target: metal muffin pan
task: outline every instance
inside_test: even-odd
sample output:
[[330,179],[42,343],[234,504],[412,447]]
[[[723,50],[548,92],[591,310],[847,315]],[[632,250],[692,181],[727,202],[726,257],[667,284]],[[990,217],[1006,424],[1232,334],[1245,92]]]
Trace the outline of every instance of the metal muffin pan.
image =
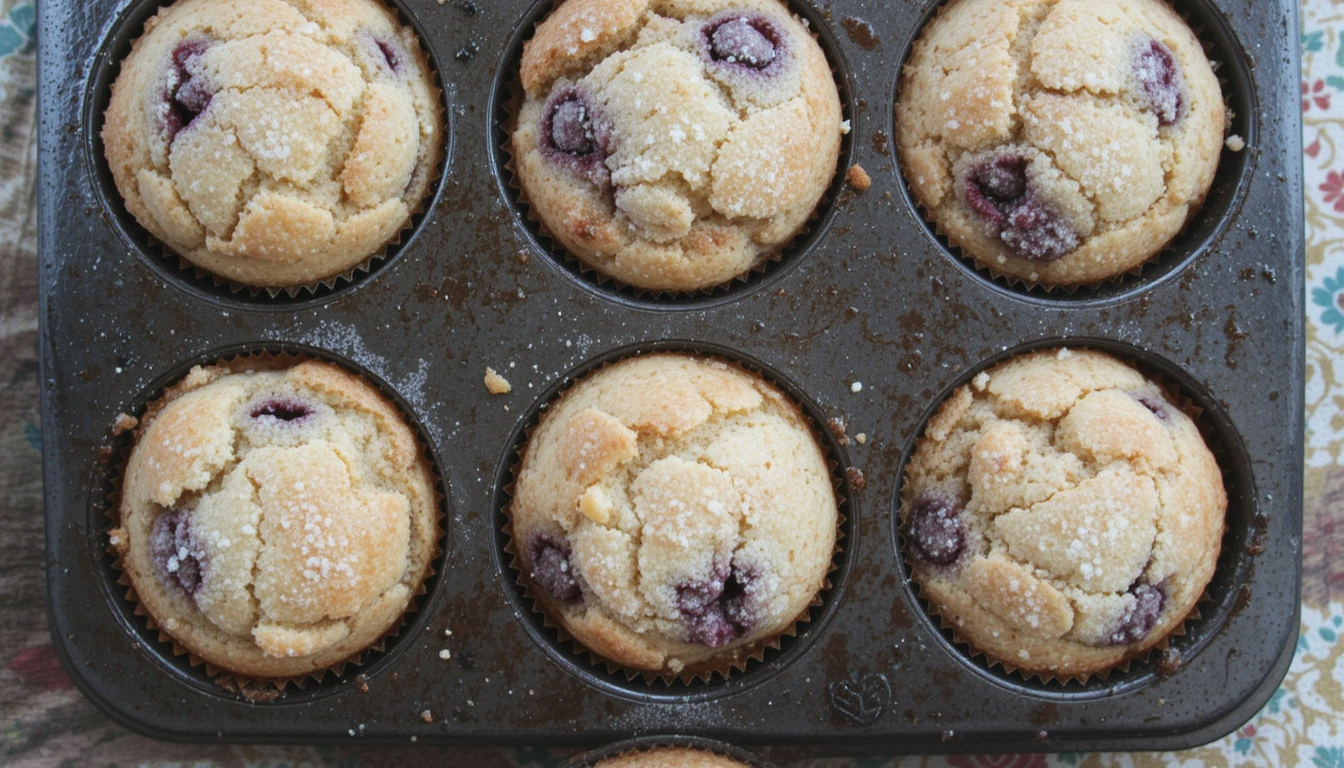
[[[681,733],[751,746],[786,745],[788,754],[1171,749],[1204,743],[1237,728],[1266,701],[1289,666],[1296,636],[1301,564],[1303,262],[1296,8],[1288,1],[1184,0],[1177,5],[1213,50],[1246,150],[1226,154],[1208,203],[1153,267],[1091,292],[1027,291],[973,269],[935,235],[912,205],[893,157],[892,113],[900,64],[937,1],[792,3],[818,33],[844,86],[852,128],[843,153],[868,170],[874,185],[861,194],[837,184],[808,235],[776,264],[723,292],[671,299],[627,294],[576,270],[521,216],[503,164],[498,120],[520,46],[552,0],[399,0],[393,3],[420,32],[440,73],[450,122],[446,173],[417,231],[369,276],[298,298],[233,294],[170,264],[123,211],[95,138],[116,62],[159,3],[154,0],[51,0],[40,5],[40,156],[41,350],[50,623],[58,650],[79,687],[118,721],[153,736],[197,741],[418,741],[422,743],[597,745],[644,733]],[[848,438],[823,435],[842,471],[848,528],[832,588],[798,637],[730,679],[689,685],[631,682],[573,653],[529,610],[501,551],[500,508],[519,434],[571,375],[618,356],[671,343],[760,366],[810,405],[815,420],[844,421]],[[429,441],[447,490],[445,555],[431,589],[397,637],[346,674],[258,703],[223,690],[150,631],[126,601],[106,551],[107,497],[120,439],[110,428],[198,362],[251,350],[307,352],[364,372],[393,393]],[[1229,530],[1215,580],[1187,634],[1172,641],[1180,662],[1156,656],[1087,686],[1032,683],[989,668],[957,646],[928,618],[903,570],[894,515],[902,465],[927,416],[953,387],[1008,353],[1053,344],[1106,348],[1160,375],[1198,405],[1229,483]],[[487,365],[510,378],[512,394],[490,397],[481,381]]]

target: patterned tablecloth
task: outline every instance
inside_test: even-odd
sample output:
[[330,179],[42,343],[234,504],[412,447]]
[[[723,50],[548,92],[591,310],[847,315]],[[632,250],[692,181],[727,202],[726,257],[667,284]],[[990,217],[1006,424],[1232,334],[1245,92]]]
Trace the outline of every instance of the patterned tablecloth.
[[[34,194],[36,170],[35,91],[35,7],[32,0],[0,0],[0,607],[0,763],[16,766],[76,765],[305,766],[382,766],[434,760],[441,764],[483,766],[554,766],[567,754],[538,749],[460,751],[366,746],[318,747],[193,746],[162,743],[130,733],[103,716],[73,687],[55,656],[46,630],[37,363],[37,290]],[[1291,765],[1344,768],[1344,489],[1344,0],[1302,0],[1302,101],[1305,155],[1307,291],[1307,425],[1302,626],[1295,660],[1281,688],[1251,722],[1215,744],[1182,753],[928,758],[826,760],[798,765],[875,768],[900,765],[1006,766]],[[776,751],[771,757],[788,765],[789,755]]]

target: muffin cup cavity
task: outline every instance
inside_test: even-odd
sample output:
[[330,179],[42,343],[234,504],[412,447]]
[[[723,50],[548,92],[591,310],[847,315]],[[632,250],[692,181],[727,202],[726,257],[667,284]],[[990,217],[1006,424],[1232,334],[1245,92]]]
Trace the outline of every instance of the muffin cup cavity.
[[[95,509],[91,510],[91,522],[102,532],[93,538],[94,556],[103,563],[109,598],[127,630],[139,638],[136,645],[153,657],[169,672],[200,691],[222,695],[232,694],[253,702],[313,700],[348,690],[352,671],[373,675],[395,657],[429,617],[420,612],[438,583],[446,548],[447,499],[442,470],[426,433],[404,401],[383,381],[345,360],[319,350],[293,345],[266,343],[203,355],[182,365],[145,390],[111,428],[112,439],[101,455],[101,492],[94,495]],[[115,537],[121,524],[120,502],[124,472],[144,426],[174,399],[188,373],[196,366],[224,368],[232,373],[285,370],[307,361],[322,361],[357,375],[392,403],[415,435],[420,455],[432,478],[434,532],[425,570],[401,617],[367,647],[329,666],[292,677],[254,677],[233,672],[204,659],[180,643],[146,609],[123,565]],[[158,522],[175,516],[167,512],[156,521],[153,544],[157,553],[160,544],[176,549],[176,556],[189,549],[191,532],[179,516],[160,526]],[[174,584],[191,593],[199,583],[199,570],[189,550],[186,558],[167,560]],[[293,403],[280,403],[281,414],[294,415]],[[272,413],[260,417],[274,420]]]
[[[497,548],[501,577],[507,581],[525,629],[564,668],[587,683],[609,693],[638,700],[707,700],[762,681],[797,659],[825,627],[834,612],[850,566],[850,554],[857,546],[857,512],[853,495],[842,470],[848,463],[841,447],[822,425],[821,412],[802,392],[766,365],[717,345],[685,341],[665,341],[634,345],[609,351],[568,372],[539,396],[515,429],[496,478],[495,509]],[[552,618],[538,589],[547,588],[555,601],[557,588],[563,593],[569,582],[537,584],[550,578],[551,573],[526,575],[520,549],[528,545],[515,538],[510,511],[525,449],[545,411],[579,381],[607,367],[639,356],[656,353],[677,353],[724,362],[774,384],[795,403],[825,456],[839,510],[836,544],[820,589],[803,611],[781,631],[738,649],[730,656],[687,665],[680,672],[643,670],[627,667],[588,648]],[[760,664],[770,660],[768,669]]]
[[[146,32],[145,25],[161,10],[173,4],[167,0],[136,0],[108,26],[89,76],[83,106],[83,150],[107,223],[157,277],[199,298],[240,308],[282,310],[327,303],[366,284],[411,248],[419,232],[440,197],[451,158],[455,124],[448,105],[440,61],[421,24],[400,0],[376,0],[395,14],[397,22],[414,33],[419,41],[419,54],[432,78],[429,83],[439,116],[441,129],[435,137],[437,159],[426,172],[425,190],[405,223],[384,246],[358,263],[334,275],[308,283],[275,287],[264,287],[238,282],[200,267],[155,237],[131,215],[116,185],[107,160],[102,134],[113,85],[133,44]],[[194,117],[175,104],[168,119],[180,122],[179,131]],[[195,39],[182,56],[189,58],[207,43]],[[208,93],[187,101],[201,109],[209,102]],[[386,57],[391,47],[380,42],[378,47]]]
[[725,743],[703,738],[672,735],[634,738],[614,743],[580,754],[564,764],[563,768],[596,768],[605,760],[646,753],[661,749],[676,748],[688,749],[711,753],[743,764],[752,768],[773,768],[771,763],[744,749]]
[[[899,189],[908,207],[943,254],[962,271],[989,289],[1034,301],[1082,306],[1117,303],[1137,296],[1186,271],[1204,255],[1217,251],[1242,206],[1258,161],[1259,141],[1259,106],[1255,93],[1251,64],[1241,44],[1218,9],[1207,0],[1174,0],[1171,4],[1201,43],[1219,84],[1230,117],[1224,136],[1240,138],[1245,146],[1237,151],[1224,147],[1210,188],[1200,203],[1192,207],[1182,228],[1151,257],[1130,269],[1102,280],[1069,285],[1045,283],[1005,272],[966,253],[956,244],[916,197],[900,161],[895,164]],[[908,62],[915,45],[927,27],[944,13],[950,3],[942,0],[930,6],[919,23],[912,28],[903,48],[902,62]],[[896,74],[893,103],[900,103],[903,69]],[[1159,111],[1185,109],[1184,99],[1178,97],[1175,104],[1158,105]],[[893,109],[890,136],[898,136]]]
[[[924,619],[926,629],[948,647],[949,655],[983,678],[1025,695],[1066,700],[1088,700],[1143,688],[1170,674],[1200,651],[1220,630],[1232,613],[1240,589],[1250,576],[1254,553],[1250,547],[1258,516],[1251,464],[1238,434],[1209,390],[1163,358],[1119,342],[1098,338],[1042,339],[1007,350],[966,371],[931,404],[906,447],[892,509],[893,539],[913,614]],[[1219,467],[1228,499],[1221,545],[1211,581],[1183,619],[1152,647],[1131,653],[1111,667],[1094,673],[1071,674],[1028,670],[979,648],[961,633],[950,617],[942,615],[914,574],[914,557],[938,567],[956,567],[956,556],[950,547],[933,547],[935,555],[950,555],[942,559],[929,557],[928,531],[946,532],[945,526],[925,520],[902,521],[900,514],[907,492],[909,463],[932,418],[954,392],[994,366],[1027,353],[1057,349],[1086,350],[1107,353],[1136,369],[1192,420]],[[1161,589],[1141,582],[1135,614],[1159,609],[1164,597]],[[1112,630],[1114,643],[1125,644],[1133,627],[1119,627]],[[936,498],[926,505],[936,512],[942,507]],[[1136,398],[1162,420],[1161,414],[1141,398]],[[933,544],[947,544],[947,537],[934,537]],[[1134,616],[1139,623],[1153,617]]]
[[[596,268],[569,252],[549,231],[529,201],[518,174],[512,139],[525,99],[520,72],[524,44],[534,36],[537,28],[558,4],[551,0],[540,0],[518,24],[496,69],[490,103],[494,150],[491,164],[501,191],[533,247],[568,276],[599,295],[624,304],[671,309],[692,309],[718,305],[777,281],[809,255],[828,232],[846,186],[845,175],[854,158],[855,115],[851,70],[825,18],[809,4],[788,0],[787,10],[804,21],[830,66],[840,100],[842,119],[852,128],[842,135],[837,165],[830,184],[798,232],[780,247],[758,257],[748,270],[717,284],[693,290],[649,289],[631,285]],[[601,179],[610,177],[605,167],[594,169],[589,164],[578,169],[601,186]],[[784,52],[763,69],[749,68],[748,76],[767,76],[788,53]],[[739,66],[715,61],[719,67]]]

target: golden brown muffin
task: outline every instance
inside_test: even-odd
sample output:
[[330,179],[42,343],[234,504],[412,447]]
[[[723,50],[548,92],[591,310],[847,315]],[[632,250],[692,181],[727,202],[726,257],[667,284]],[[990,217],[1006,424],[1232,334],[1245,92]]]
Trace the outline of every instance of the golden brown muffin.
[[333,0],[294,2],[279,0],[180,0],[152,17],[116,77],[102,135],[106,158],[130,214],[156,238],[196,266],[239,284],[275,288],[309,285],[346,272],[376,255],[396,237],[427,194],[444,146],[441,109],[427,59],[414,32],[377,0]]
[[905,67],[896,111],[899,158],[916,202],[960,251],[994,271],[1048,286],[1094,284],[1142,265],[1166,245],[1203,201],[1218,167],[1228,116],[1217,80],[1196,36],[1163,0],[951,0],[922,32]]
[[160,628],[196,656],[236,676],[290,680],[329,668],[357,655],[397,625],[429,571],[439,529],[434,479],[416,438],[395,407],[363,380],[325,362],[305,362],[288,369],[246,372],[242,364],[197,368],[148,410],[128,462],[121,491],[120,526],[109,534],[140,603]]
[[1221,546],[1227,500],[1220,470],[1191,418],[1137,371],[1105,353],[1060,349],[1021,355],[983,372],[953,394],[929,422],[906,471],[900,514],[912,577],[931,609],[974,649],[1012,669],[1064,679],[1100,674],[1160,643],[1186,619],[1212,578]]
[[567,0],[542,22],[522,54],[521,79],[526,95],[511,141],[518,177],[528,205],[553,237],[585,264],[628,285],[653,291],[691,291],[723,284],[775,254],[804,227],[836,172],[842,127],[839,97],[826,56],[801,22],[778,0]]
[[526,445],[509,512],[518,564],[547,613],[587,649],[627,669],[676,674],[686,669],[728,670],[753,646],[793,627],[823,587],[837,539],[838,505],[827,461],[799,407],[762,378],[720,361],[679,354],[657,354],[622,360],[582,379],[548,409]]
[[662,748],[643,752],[633,752],[600,761],[594,768],[747,768],[743,763],[711,752],[682,748]]

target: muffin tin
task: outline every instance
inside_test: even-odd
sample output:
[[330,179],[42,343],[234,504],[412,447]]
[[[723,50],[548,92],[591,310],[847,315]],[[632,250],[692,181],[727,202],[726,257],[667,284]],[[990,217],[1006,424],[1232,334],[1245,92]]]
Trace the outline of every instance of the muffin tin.
[[[1152,266],[1091,291],[1029,291],[975,270],[935,235],[912,205],[893,156],[893,103],[900,63],[938,1],[795,3],[831,57],[851,124],[841,158],[864,166],[874,184],[860,194],[838,179],[811,230],[778,262],[725,290],[685,297],[636,296],[577,271],[521,213],[505,167],[498,124],[523,41],[553,0],[395,0],[404,18],[420,31],[440,76],[449,113],[448,160],[433,202],[396,254],[352,281],[300,296],[235,293],[176,267],[125,213],[102,160],[96,133],[117,63],[160,2],[51,0],[40,5],[40,152],[41,352],[50,622],[57,649],[80,688],[119,722],[157,737],[206,741],[417,741],[421,743],[594,745],[644,733],[675,733],[791,749],[774,754],[1173,749],[1209,741],[1238,727],[1268,699],[1291,661],[1297,627],[1301,561],[1303,261],[1296,7],[1289,1],[1182,0],[1177,5],[1212,49],[1245,150],[1226,153],[1205,208]],[[127,602],[107,551],[108,499],[125,439],[111,428],[199,362],[259,350],[308,353],[362,372],[388,391],[421,428],[436,458],[447,491],[445,552],[430,590],[398,636],[347,673],[257,702],[221,688],[151,631]],[[501,506],[520,434],[573,376],[618,356],[667,347],[712,352],[763,370],[806,403],[839,467],[847,525],[832,587],[799,635],[729,679],[670,685],[626,680],[574,653],[530,610],[502,553]],[[1057,344],[1107,349],[1161,376],[1199,406],[1229,486],[1228,534],[1209,598],[1171,650],[1087,685],[1030,682],[985,666],[930,621],[903,569],[894,521],[901,467],[925,420],[954,387],[1010,353]],[[513,393],[492,397],[481,381],[488,365],[512,381]]]

